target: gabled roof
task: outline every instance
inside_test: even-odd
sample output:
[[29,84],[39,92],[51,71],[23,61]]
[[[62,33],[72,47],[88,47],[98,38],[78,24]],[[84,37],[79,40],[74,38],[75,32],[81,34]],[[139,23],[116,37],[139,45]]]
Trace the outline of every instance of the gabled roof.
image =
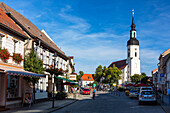
[[153,70],[152,73],[153,74],[158,71],[158,68],[157,68]]
[[16,20],[16,23],[20,25],[32,38],[36,38],[40,39],[43,43],[47,44],[50,48],[54,49],[58,52],[65,57],[67,57],[64,52],[60,50],[54,42],[50,40],[49,39],[45,34],[40,31],[42,30],[40,30],[31,22],[25,17],[16,11],[5,4],[1,2],[0,3],[0,8],[2,8],[4,12],[8,14],[15,22]]
[[115,62],[112,62],[109,66],[109,67],[113,67],[114,64],[119,70],[120,68],[120,70],[125,68],[127,66],[126,61],[126,59],[118,61]]
[[82,76],[82,80],[85,81],[94,81],[92,74],[85,74]]
[[8,17],[4,11],[0,8],[0,20],[1,26],[2,24],[4,28],[5,27],[9,29],[10,30],[12,30],[16,32],[20,35],[28,38],[22,29],[18,27],[16,23],[12,20],[10,20],[12,19]]

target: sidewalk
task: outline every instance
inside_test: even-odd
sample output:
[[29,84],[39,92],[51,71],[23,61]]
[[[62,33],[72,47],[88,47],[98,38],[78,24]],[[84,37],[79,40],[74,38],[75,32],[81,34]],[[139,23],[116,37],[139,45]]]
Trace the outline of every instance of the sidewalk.
[[168,96],[167,95],[163,95],[163,101],[160,99],[158,99],[158,102],[161,106],[163,110],[164,108],[164,111],[167,111],[165,112],[170,113],[170,102],[169,104]]
[[38,103],[34,104],[29,108],[30,107],[20,107],[22,106],[15,108],[5,111],[0,112],[1,113],[12,113],[10,112],[15,113],[36,113],[40,112],[47,113],[54,111],[55,111],[71,104],[75,102],[80,99],[81,99],[81,96],[77,96],[76,99],[73,99],[73,95],[72,94],[68,96],[69,97],[64,100],[55,100],[54,104],[54,108],[52,108],[52,100]]

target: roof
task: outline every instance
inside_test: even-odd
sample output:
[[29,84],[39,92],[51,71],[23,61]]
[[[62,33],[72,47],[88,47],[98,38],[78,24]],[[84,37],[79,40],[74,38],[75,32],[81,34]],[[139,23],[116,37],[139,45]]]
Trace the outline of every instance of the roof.
[[158,71],[158,68],[157,68],[153,70],[152,73],[153,74]]
[[120,68],[120,70],[125,68],[127,66],[126,59],[118,61],[115,62],[112,62],[109,66],[109,67],[113,67],[114,64],[119,70]]
[[163,57],[163,66],[167,64],[166,63],[170,57],[170,53],[168,54],[167,55]]
[[128,40],[127,45],[127,46],[132,45],[139,45],[139,41],[135,38],[130,38],[130,40]]
[[82,80],[85,81],[94,81],[92,74],[85,74],[82,76]]
[[8,27],[9,28],[10,28],[16,32],[17,32],[21,35],[23,35],[28,38],[22,29],[18,27],[16,23],[12,20],[10,19],[12,18],[8,17],[6,13],[0,8],[0,23]]
[[60,50],[54,42],[50,40],[49,39],[45,34],[40,31],[42,30],[40,30],[30,21],[25,17],[16,11],[5,4],[1,2],[0,3],[0,8],[2,8],[5,13],[8,13],[11,18],[16,21],[16,23],[20,25],[29,35],[35,38],[37,38],[44,42],[46,44],[53,49],[54,49],[58,52],[62,54],[60,55],[65,55],[63,56],[67,57],[64,52]]

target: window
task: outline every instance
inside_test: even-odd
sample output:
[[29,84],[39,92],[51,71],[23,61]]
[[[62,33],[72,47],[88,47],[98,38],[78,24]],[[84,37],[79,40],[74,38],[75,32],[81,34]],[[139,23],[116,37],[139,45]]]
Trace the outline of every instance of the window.
[[18,41],[16,40],[14,40],[14,54],[16,51],[16,45]]
[[2,48],[2,36],[0,36],[0,48]]
[[128,57],[130,57],[130,52],[128,52]]
[[19,77],[17,76],[8,75],[7,89],[7,98],[15,98],[19,97]]
[[135,52],[135,57],[137,57],[137,52]]
[[134,33],[134,39],[135,37],[135,31]]

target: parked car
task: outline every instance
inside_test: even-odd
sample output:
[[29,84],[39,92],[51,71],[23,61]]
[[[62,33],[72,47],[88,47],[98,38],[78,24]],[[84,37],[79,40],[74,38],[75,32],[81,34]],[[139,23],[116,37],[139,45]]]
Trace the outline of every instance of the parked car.
[[139,93],[138,94],[138,90],[132,90],[129,92],[129,96],[130,98],[137,97],[138,97]]
[[86,94],[90,95],[90,89],[85,88],[82,90],[82,94]]
[[151,87],[141,87],[140,89],[140,93],[143,91],[153,91],[153,88]]
[[157,103],[156,94],[155,95],[154,91],[142,91],[139,95],[139,104],[141,104],[143,102],[154,102],[156,104]]

